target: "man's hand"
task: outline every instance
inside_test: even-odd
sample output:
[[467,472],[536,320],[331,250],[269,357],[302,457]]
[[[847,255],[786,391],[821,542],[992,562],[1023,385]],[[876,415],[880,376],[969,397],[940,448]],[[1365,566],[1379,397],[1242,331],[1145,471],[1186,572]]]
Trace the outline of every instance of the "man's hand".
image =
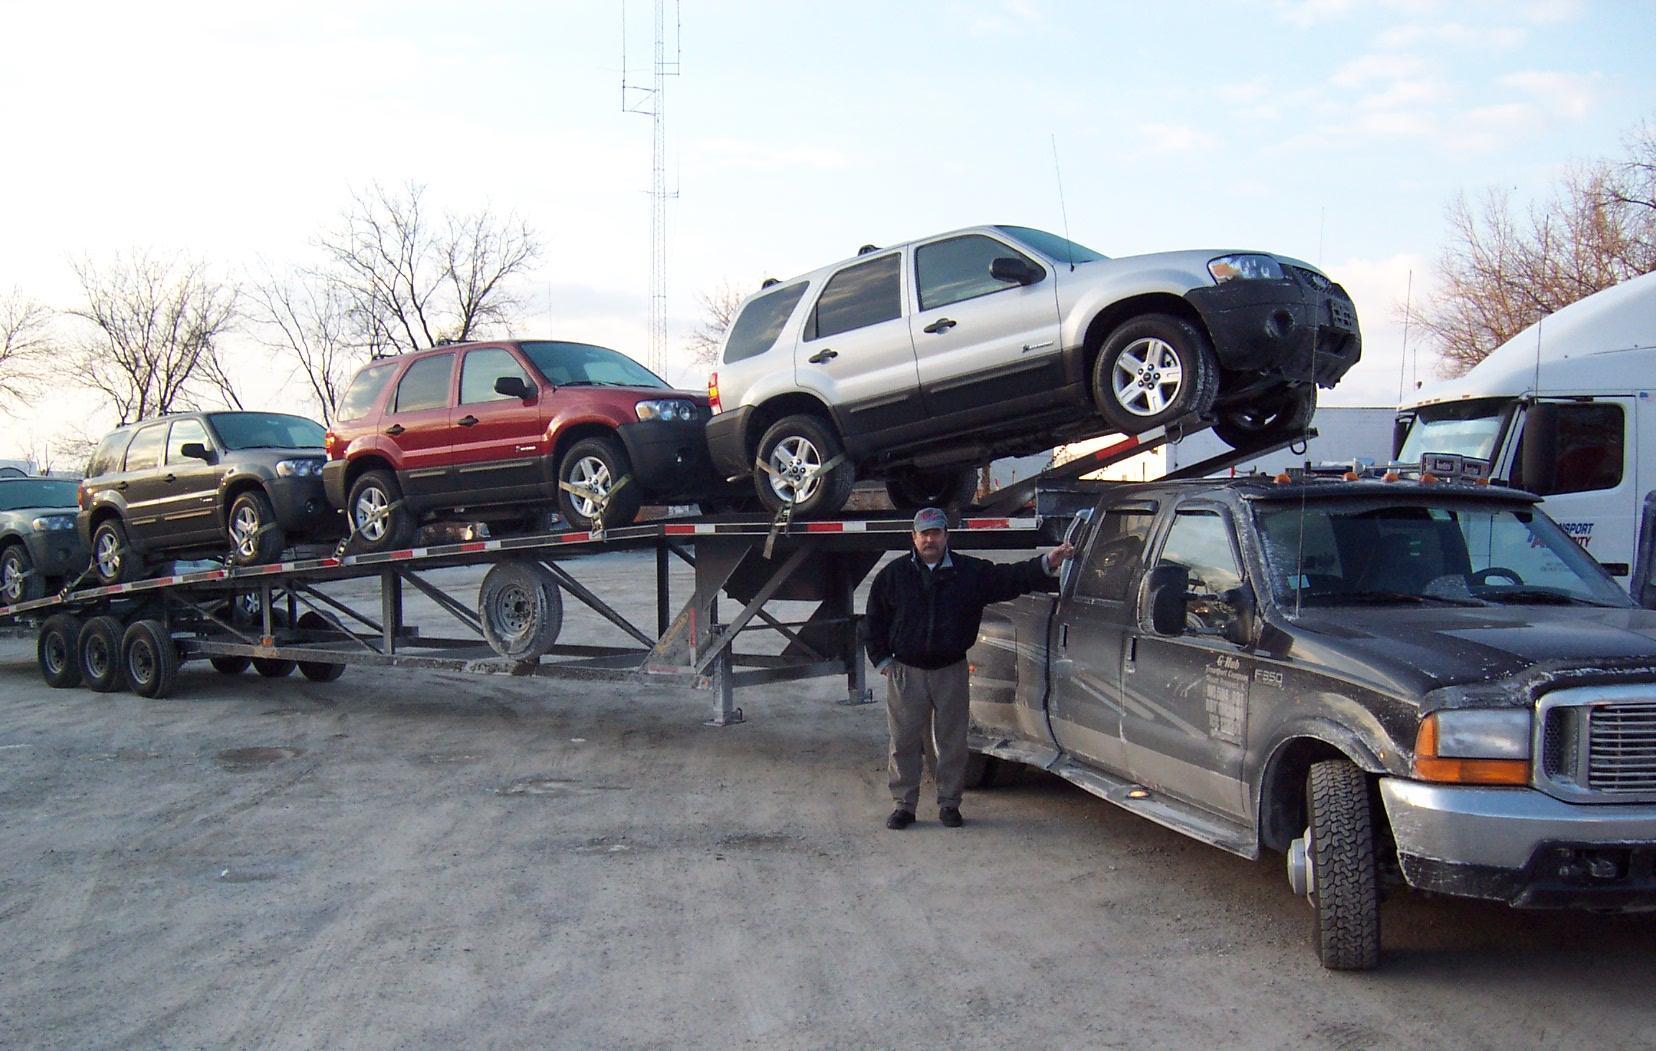
[[1049,570],[1055,572],[1060,568],[1063,562],[1073,558],[1076,552],[1074,545],[1066,542],[1046,553],[1046,559]]

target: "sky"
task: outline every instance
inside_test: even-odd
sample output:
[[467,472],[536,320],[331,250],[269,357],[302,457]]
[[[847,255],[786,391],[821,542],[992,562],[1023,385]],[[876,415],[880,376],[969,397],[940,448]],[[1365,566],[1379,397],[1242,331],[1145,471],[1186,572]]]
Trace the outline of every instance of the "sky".
[[[1520,204],[1545,197],[1572,163],[1618,154],[1627,131],[1656,113],[1656,2],[1605,0],[1303,0],[1133,3],[1026,0],[770,2],[687,0],[677,7],[679,75],[666,81],[670,380],[696,388],[706,381],[682,347],[701,317],[698,294],[803,272],[877,245],[987,221],[1048,227],[1110,256],[1202,247],[1271,250],[1315,262],[1354,294],[1364,332],[1364,358],[1323,405],[1396,405],[1401,384],[1433,381],[1433,351],[1404,330],[1402,305],[1430,292],[1451,198],[1499,187]],[[364,185],[420,182],[438,207],[518,212],[538,231],[544,253],[519,290],[529,307],[517,334],[592,341],[647,356],[650,260],[651,120],[621,108],[623,36],[631,80],[649,82],[654,10],[648,0],[499,3],[36,3],[0,0],[0,114],[8,144],[0,175],[0,284],[67,310],[80,295],[71,264],[140,250],[202,259],[227,279],[314,261],[314,238]],[[77,435],[96,437],[110,422],[96,400],[61,371],[35,401],[4,408],[0,458]],[[228,344],[251,406],[313,413],[291,365],[242,338]]]

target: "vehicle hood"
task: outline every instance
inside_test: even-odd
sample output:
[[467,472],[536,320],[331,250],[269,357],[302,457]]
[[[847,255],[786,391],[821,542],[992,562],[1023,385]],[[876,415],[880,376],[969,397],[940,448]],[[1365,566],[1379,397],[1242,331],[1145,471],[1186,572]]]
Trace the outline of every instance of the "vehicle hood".
[[1438,687],[1488,683],[1518,675],[1538,664],[1592,666],[1600,662],[1621,663],[1632,660],[1656,662],[1656,612],[1641,609],[1514,605],[1469,608],[1455,607],[1318,607],[1306,610],[1292,629],[1297,641],[1303,640],[1314,662],[1327,664],[1332,674],[1362,676],[1391,683],[1415,697]]
[[0,512],[0,520],[15,518],[23,520],[30,520],[35,517],[51,515],[74,514],[78,512],[78,508],[72,504],[67,506],[44,506],[12,509]]
[[256,459],[273,463],[285,459],[325,459],[329,456],[323,447],[302,447],[292,448],[260,447],[231,450],[225,454],[224,460],[241,460]]

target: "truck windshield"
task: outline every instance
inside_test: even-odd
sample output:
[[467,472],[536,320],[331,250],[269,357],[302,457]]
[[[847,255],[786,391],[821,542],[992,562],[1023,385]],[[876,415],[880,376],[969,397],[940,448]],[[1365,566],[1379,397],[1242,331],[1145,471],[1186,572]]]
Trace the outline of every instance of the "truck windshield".
[[1491,460],[1510,400],[1502,398],[1491,398],[1422,407],[1417,410],[1397,457],[1401,462],[1418,463],[1425,453],[1450,453]]
[[77,503],[77,483],[73,481],[48,479],[17,479],[13,480],[0,480],[0,511],[6,511],[35,508],[74,508]]
[[614,350],[594,345],[557,341],[532,341],[522,343],[521,348],[544,378],[554,386],[623,386],[668,389],[668,384],[635,360]]
[[224,447],[229,450],[260,448],[300,449],[321,448],[324,442],[324,430],[319,424],[305,418],[283,414],[248,412],[224,412],[211,414],[207,417]]
[[1512,604],[1633,605],[1607,574],[1544,514],[1527,508],[1345,500],[1264,505],[1256,508],[1271,589],[1280,607],[1289,610],[1312,605]]

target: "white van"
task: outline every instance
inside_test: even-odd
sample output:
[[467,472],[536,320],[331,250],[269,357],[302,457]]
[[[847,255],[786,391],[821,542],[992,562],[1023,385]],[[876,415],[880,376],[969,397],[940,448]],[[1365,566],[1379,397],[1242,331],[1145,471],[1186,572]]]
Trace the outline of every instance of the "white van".
[[1430,388],[1399,408],[1394,439],[1396,460],[1414,462],[1427,452],[1457,453],[1490,460],[1493,479],[1545,496],[1544,510],[1637,597],[1642,589],[1631,580],[1644,497],[1656,487],[1656,405],[1649,400],[1656,387],[1656,276],[1654,272],[1616,285],[1559,310],[1506,342],[1462,377]]

